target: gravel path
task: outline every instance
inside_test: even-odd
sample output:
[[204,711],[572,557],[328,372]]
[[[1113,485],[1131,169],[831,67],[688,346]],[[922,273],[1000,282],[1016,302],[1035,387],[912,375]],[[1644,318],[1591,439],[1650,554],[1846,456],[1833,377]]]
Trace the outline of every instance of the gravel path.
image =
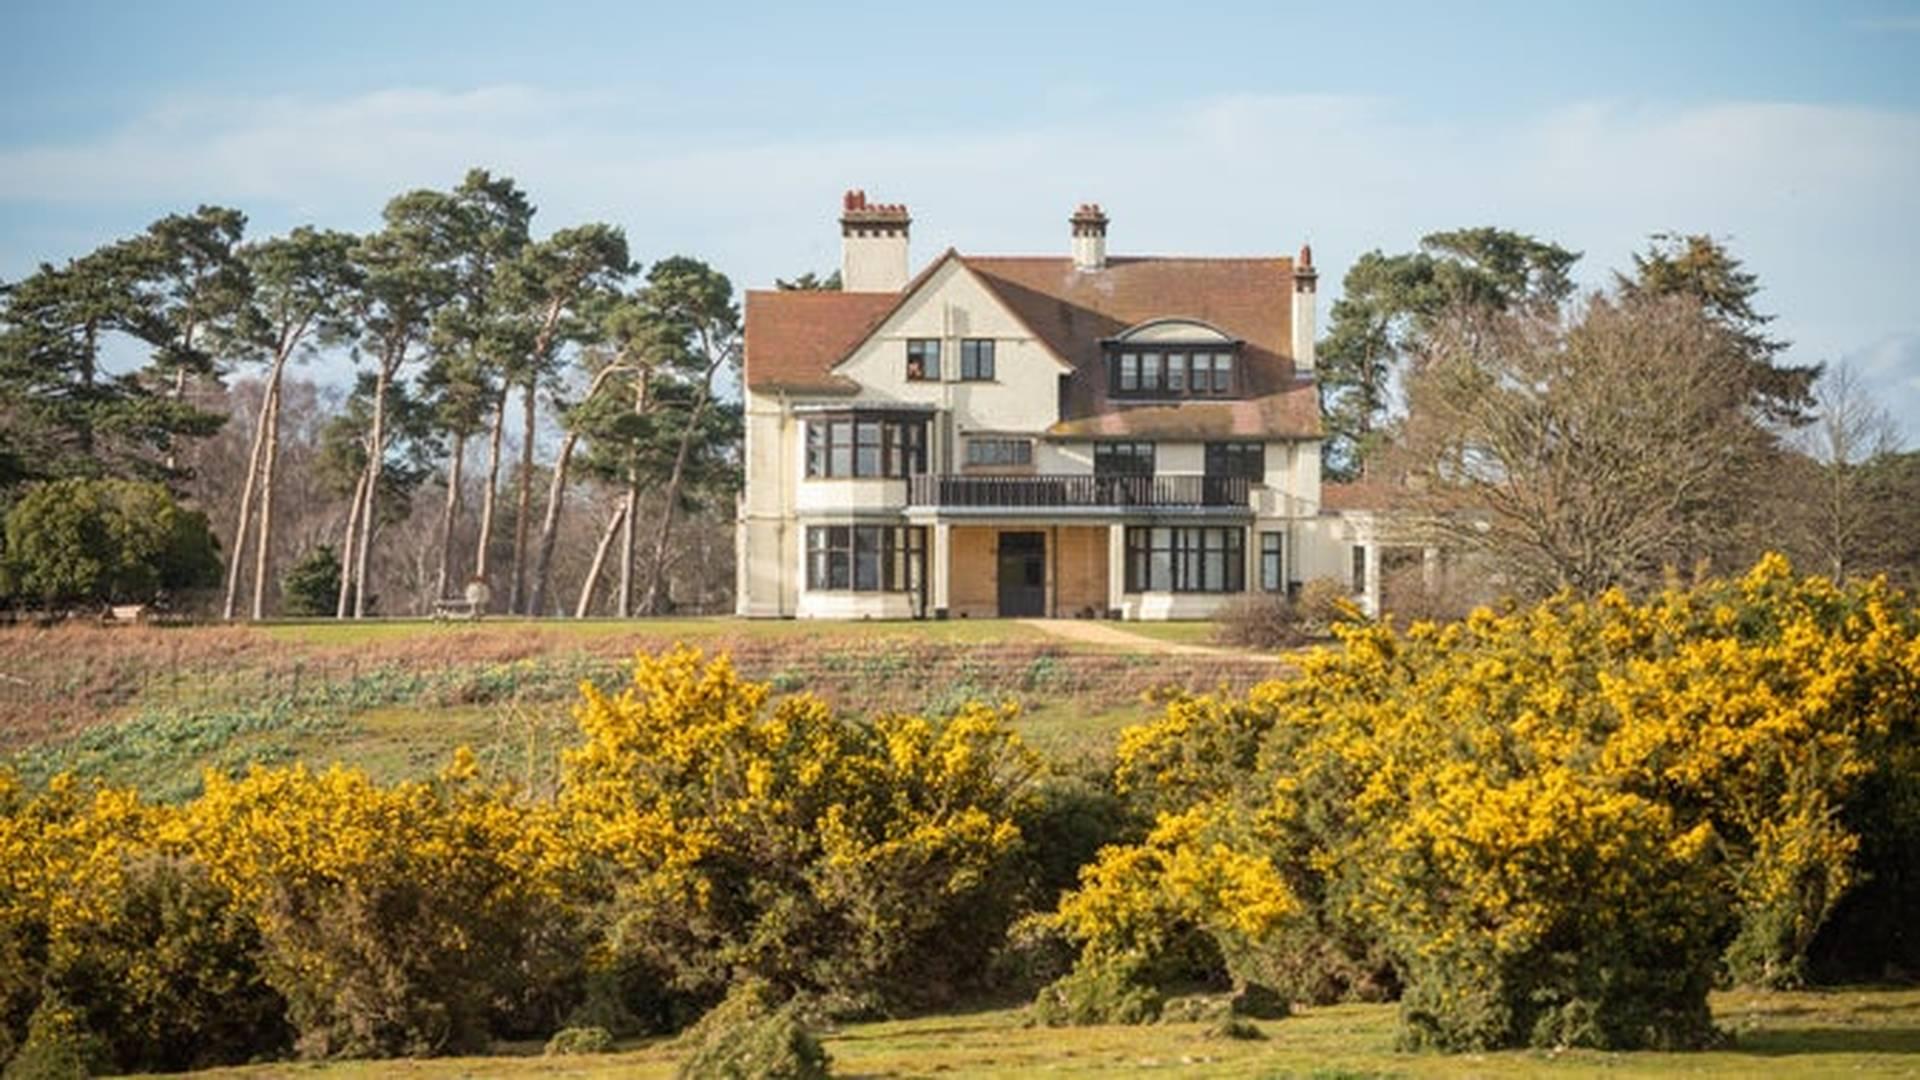
[[1086,620],[1060,619],[1024,619],[1020,622],[1053,636],[1081,643],[1155,654],[1245,659],[1278,663],[1282,658],[1273,654],[1250,652],[1213,646],[1168,641],[1126,631],[1111,623]]

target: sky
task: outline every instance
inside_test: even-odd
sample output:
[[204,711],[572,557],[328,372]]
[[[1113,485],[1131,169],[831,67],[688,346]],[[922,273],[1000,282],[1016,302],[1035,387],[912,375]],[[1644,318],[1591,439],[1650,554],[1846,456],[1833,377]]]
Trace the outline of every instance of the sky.
[[364,231],[396,192],[454,185],[470,165],[512,175],[538,204],[537,234],[592,220],[622,225],[638,259],[699,256],[746,288],[838,264],[837,200],[847,187],[911,206],[916,268],[950,245],[975,253],[1067,253],[1067,214],[1084,200],[1104,204],[1115,254],[1284,254],[1311,240],[1326,306],[1359,253],[1411,250],[1425,233],[1480,224],[1516,229],[1585,253],[1576,276],[1598,288],[1657,232],[1709,233],[1724,240],[1757,276],[1791,360],[1850,364],[1920,446],[1920,0],[1808,3],[1133,4],[967,3],[957,5],[411,2],[302,4],[0,0],[0,280],[81,254],[165,214],[212,202],[245,210],[257,237],[307,223]]

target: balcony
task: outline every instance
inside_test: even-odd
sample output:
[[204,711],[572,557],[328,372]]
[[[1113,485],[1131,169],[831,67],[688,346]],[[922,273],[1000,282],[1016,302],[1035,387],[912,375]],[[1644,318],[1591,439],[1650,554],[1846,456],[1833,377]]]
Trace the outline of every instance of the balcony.
[[909,506],[947,509],[1016,510],[1211,509],[1249,510],[1250,481],[1243,477],[1182,475],[1164,476],[1097,476],[1084,474],[1024,476],[965,476],[948,474],[912,476],[909,486]]

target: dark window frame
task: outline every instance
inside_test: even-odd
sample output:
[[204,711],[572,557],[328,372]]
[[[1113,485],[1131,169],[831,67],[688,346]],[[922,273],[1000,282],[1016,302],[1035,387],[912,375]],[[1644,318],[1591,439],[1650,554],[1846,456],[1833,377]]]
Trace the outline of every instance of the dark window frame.
[[941,361],[941,338],[911,338],[906,340],[906,380],[911,381],[937,382],[942,380]]
[[806,527],[807,587],[810,592],[914,592],[925,578],[927,531],[925,526],[879,525],[816,525]]
[[962,338],[959,381],[996,381],[996,358],[995,339],[987,338]]
[[1275,530],[1261,530],[1260,535],[1260,558],[1259,582],[1261,590],[1270,593],[1286,592],[1285,555],[1285,532]]
[[[1094,476],[1153,476],[1157,465],[1157,445],[1151,440],[1103,440],[1095,443],[1093,453]],[[1144,459],[1144,469],[1138,463]]]
[[1245,396],[1243,350],[1239,342],[1145,344],[1124,342],[1108,344],[1105,351],[1109,396],[1120,398],[1231,399]]
[[894,414],[865,412],[812,415],[806,420],[805,475],[811,479],[902,479],[927,472],[927,418],[907,418]]
[[1258,441],[1242,440],[1206,442],[1204,449],[1204,471],[1206,476],[1242,477],[1254,482],[1261,482],[1265,479],[1267,443]]
[[1125,584],[1127,593],[1161,592],[1217,594],[1230,594],[1246,592],[1246,528],[1234,526],[1128,526],[1125,532]]

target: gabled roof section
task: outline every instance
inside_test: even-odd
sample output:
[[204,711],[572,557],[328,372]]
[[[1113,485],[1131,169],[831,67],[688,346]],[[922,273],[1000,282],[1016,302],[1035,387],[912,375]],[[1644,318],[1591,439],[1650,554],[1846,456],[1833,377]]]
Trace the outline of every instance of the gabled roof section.
[[[1322,428],[1315,385],[1296,378],[1291,357],[1293,262],[1287,258],[1110,258],[1103,270],[1083,271],[1065,257],[963,257],[968,266],[1073,369],[1061,421],[1050,432],[1057,437],[1319,437]],[[1146,404],[1109,401],[1101,342],[1165,317],[1201,321],[1241,340],[1249,396],[1235,401]]]
[[746,297],[744,339],[744,380],[749,389],[759,392],[782,391],[805,394],[854,394],[860,389],[853,381],[832,373],[831,367],[879,324],[898,302],[898,294],[800,290],[750,290]]
[[[1070,257],[964,257],[949,248],[897,293],[750,291],[746,306],[745,381],[750,390],[829,395],[857,394],[859,386],[834,370],[951,261],[959,261],[1062,365],[1068,381],[1061,420],[1049,432],[1056,438],[1117,437],[1208,438],[1269,437],[1313,438],[1322,434],[1317,392],[1312,382],[1296,379],[1290,354],[1294,261],[1286,258],[1111,258],[1102,270],[1078,270]],[[1148,404],[1108,400],[1102,342],[1154,321],[1172,318],[1201,322],[1239,340],[1249,396],[1236,400]]]

